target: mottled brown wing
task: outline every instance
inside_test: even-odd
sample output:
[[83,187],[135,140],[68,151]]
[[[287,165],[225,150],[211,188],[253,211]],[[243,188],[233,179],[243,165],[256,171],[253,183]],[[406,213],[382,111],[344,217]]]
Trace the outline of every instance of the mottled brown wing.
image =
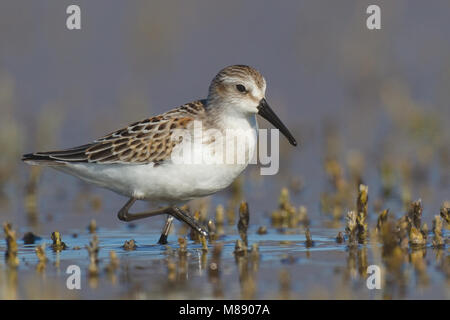
[[195,117],[204,112],[204,104],[200,101],[196,101],[182,106],[158,116],[146,119],[132,124],[126,128],[112,133],[96,141],[96,144],[86,149],[86,154],[89,162],[104,163],[143,163],[160,162],[170,158],[172,150],[179,142],[172,139],[172,135],[175,129],[185,129],[187,126]]
[[153,117],[134,123],[123,129],[116,131],[97,140],[90,144],[66,150],[49,152],[40,152],[23,156],[23,161],[68,162],[111,163],[137,163],[141,164],[150,163],[158,163],[170,158],[172,150],[179,142],[172,139],[172,135],[175,129],[184,129],[195,117],[201,117],[204,113],[205,100],[189,103],[158,116]]

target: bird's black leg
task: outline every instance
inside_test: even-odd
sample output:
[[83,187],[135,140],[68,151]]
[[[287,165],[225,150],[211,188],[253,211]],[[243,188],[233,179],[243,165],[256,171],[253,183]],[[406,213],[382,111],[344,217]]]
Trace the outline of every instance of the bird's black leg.
[[207,236],[208,232],[194,219],[185,212],[177,207],[167,207],[148,212],[136,213],[130,213],[129,210],[134,203],[138,199],[134,198],[130,198],[126,204],[122,208],[118,213],[119,220],[128,222],[149,217],[165,214],[172,216],[167,219],[159,241],[158,243],[163,244],[167,243],[167,237],[171,226],[173,221],[173,217],[185,223],[198,232],[203,236]]
[[171,225],[172,227],[174,217],[169,215],[168,215],[163,229],[159,240],[158,243],[159,244],[167,244],[167,241],[168,235],[170,231]]
[[185,223],[200,234],[201,235],[207,237],[208,233],[205,228],[200,225],[199,222],[192,217],[187,213],[179,208],[174,206],[175,207],[171,207],[171,212],[167,212],[170,214],[174,217],[181,221]]
[[122,208],[118,213],[118,216],[119,220],[128,222],[136,220],[168,213],[167,211],[172,207],[167,207],[148,212],[136,213],[129,213],[129,210],[134,203],[137,199],[133,198],[130,198],[130,199]]

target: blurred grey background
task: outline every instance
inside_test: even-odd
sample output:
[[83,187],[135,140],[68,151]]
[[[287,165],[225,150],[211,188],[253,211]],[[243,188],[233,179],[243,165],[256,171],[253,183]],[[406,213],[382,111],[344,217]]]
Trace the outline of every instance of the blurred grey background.
[[[419,0],[399,1],[178,1],[23,1],[0,1],[0,146],[2,151],[0,169],[3,197],[2,216],[23,225],[23,191],[31,170],[20,162],[20,155],[26,152],[75,146],[92,140],[132,122],[206,96],[209,82],[220,69],[230,64],[248,64],[260,70],[268,81],[267,99],[301,143],[295,150],[283,140],[281,169],[279,176],[259,178],[244,185],[251,209],[263,213],[276,206],[278,191],[293,177],[298,177],[306,189],[293,199],[308,206],[310,214],[316,217],[321,191],[328,186],[323,168],[327,142],[330,136],[338,142],[337,158],[345,165],[355,153],[364,160],[363,179],[373,193],[372,199],[377,199],[381,183],[379,176],[381,164],[387,161],[397,171],[406,163],[416,172],[426,168],[411,189],[411,198],[423,197],[429,219],[436,213],[441,203],[450,193],[448,174],[449,170],[450,70],[450,2],[445,0],[428,2]],[[73,178],[46,170],[40,180],[39,206],[44,215],[69,211],[66,200],[75,198],[73,188],[88,188]],[[92,187],[104,200],[105,223],[116,224],[115,213],[126,199]],[[382,30],[372,31],[366,28],[366,8],[370,3],[381,6]],[[82,30],[66,29],[66,7],[74,3],[81,7]],[[73,222],[85,226],[88,218]],[[262,126],[270,127],[261,119]]]

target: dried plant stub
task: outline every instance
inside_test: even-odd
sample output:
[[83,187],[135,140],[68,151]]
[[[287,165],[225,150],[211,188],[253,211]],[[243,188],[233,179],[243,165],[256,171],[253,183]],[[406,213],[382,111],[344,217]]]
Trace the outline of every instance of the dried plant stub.
[[239,233],[242,239],[246,246],[248,245],[247,236],[247,231],[249,223],[249,212],[248,203],[246,202],[242,202],[239,209],[239,218],[238,225],[237,225]]

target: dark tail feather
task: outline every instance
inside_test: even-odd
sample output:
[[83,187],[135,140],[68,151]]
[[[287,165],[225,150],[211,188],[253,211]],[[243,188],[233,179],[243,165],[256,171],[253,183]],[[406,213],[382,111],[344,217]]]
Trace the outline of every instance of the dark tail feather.
[[85,153],[86,149],[92,145],[84,145],[78,147],[65,150],[57,151],[45,152],[41,152],[26,154],[22,156],[22,161],[28,164],[35,165],[62,165],[68,162],[88,162],[87,156]]
[[63,163],[54,159],[50,158],[50,156],[41,155],[37,154],[26,154],[22,156],[22,161],[23,161],[28,164],[33,165],[54,165],[63,164]]

